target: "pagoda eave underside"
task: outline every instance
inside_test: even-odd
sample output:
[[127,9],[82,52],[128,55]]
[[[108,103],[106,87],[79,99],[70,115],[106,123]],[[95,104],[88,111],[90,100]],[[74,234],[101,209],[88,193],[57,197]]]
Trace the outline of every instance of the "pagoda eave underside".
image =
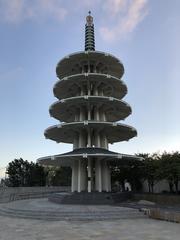
[[62,99],[72,97],[79,95],[81,95],[80,89],[88,89],[92,84],[96,89],[100,88],[104,92],[104,96],[118,98],[118,99],[122,99],[127,93],[127,87],[125,83],[122,80],[112,76],[106,74],[96,73],[80,73],[82,74],[77,74],[69,76],[57,81],[55,84],[53,90],[55,98],[56,96],[58,99]]
[[100,134],[105,134],[109,143],[111,143],[123,141],[127,141],[132,138],[138,135],[136,129],[127,125],[119,123],[106,122],[94,121],[81,121],[83,122],[79,122],[65,123],[53,126],[47,129],[46,130],[44,134],[46,138],[56,141],[56,142],[73,143],[73,139],[78,135],[76,134],[82,133],[83,129],[85,131],[92,130],[90,131],[96,130],[96,134],[97,132]]
[[[97,65],[99,64],[101,72],[104,71],[105,74],[106,72],[110,75],[115,76],[119,78],[121,78],[124,73],[124,68],[122,63],[117,58],[110,54],[104,52],[96,51],[83,51],[81,52],[77,52],[69,55],[65,57],[57,64],[56,71],[58,77],[61,78],[74,74],[79,71],[79,68],[86,63],[94,63]],[[108,69],[105,68],[108,66]]]
[[[81,160],[87,161],[88,159],[95,160],[106,161],[109,166],[114,165],[118,166],[119,165],[127,165],[132,164],[138,161],[142,161],[142,158],[138,157],[134,155],[123,154],[109,151],[104,149],[96,148],[81,148],[81,149],[77,149],[73,151],[68,153],[51,156],[44,157],[38,159],[38,163],[42,165],[53,166],[72,166],[74,160],[75,161]],[[79,150],[77,154],[76,150]]]
[[49,111],[51,116],[63,122],[72,122],[75,120],[75,116],[79,113],[82,108],[92,111],[94,108],[98,108],[101,112],[105,112],[106,114],[106,120],[110,122],[112,121],[113,122],[118,121],[124,119],[131,114],[131,107],[125,102],[121,100],[110,97],[98,96],[92,96],[84,95],[86,96],[74,97],[60,100],[51,105]]

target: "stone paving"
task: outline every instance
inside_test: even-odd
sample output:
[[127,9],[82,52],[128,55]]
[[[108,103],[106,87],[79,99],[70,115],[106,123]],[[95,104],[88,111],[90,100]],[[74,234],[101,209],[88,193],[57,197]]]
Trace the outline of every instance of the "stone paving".
[[[129,240],[180,240],[180,224],[155,220],[144,217],[131,219],[127,212],[127,218],[125,219],[98,221],[54,221],[38,220],[17,218],[15,217],[11,218],[6,216],[0,216],[0,240],[91,240]],[[46,210],[50,212],[54,209],[64,211],[68,209],[73,212],[81,211],[82,212],[88,209],[91,212],[98,211],[103,213],[105,211],[116,211],[120,210],[124,215],[126,211],[132,212],[127,208],[119,208],[111,206],[79,206],[75,205],[67,206],[62,206],[48,202],[44,199],[37,199],[35,200],[27,200],[12,202],[7,205],[13,208],[24,209],[25,211],[28,207],[29,210],[37,209]],[[0,204],[1,208],[6,205]]]
[[13,219],[6,217],[0,217],[0,239],[3,240],[88,240],[92,239],[103,240],[166,240],[180,240],[180,225],[175,223],[160,221],[149,219],[138,219],[134,220],[128,219],[123,220],[107,221],[79,222],[51,221],[50,222],[38,220],[20,219]]

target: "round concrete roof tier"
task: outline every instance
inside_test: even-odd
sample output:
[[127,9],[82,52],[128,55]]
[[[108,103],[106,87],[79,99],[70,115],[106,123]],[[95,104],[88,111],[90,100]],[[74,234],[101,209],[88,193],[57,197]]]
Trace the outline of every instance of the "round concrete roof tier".
[[65,57],[61,60],[59,62],[57,65],[56,70],[57,75],[60,79],[65,77],[68,76],[76,74],[83,72],[82,71],[83,66],[88,65],[95,65],[97,69],[96,71],[99,72],[111,75],[116,77],[121,78],[124,72],[124,68],[122,63],[121,63],[119,59],[108,53],[97,51],[83,51],[81,52],[77,52],[69,55]]
[[89,88],[91,84],[96,87],[99,88],[104,91],[104,95],[116,98],[121,99],[127,94],[127,87],[123,81],[115,77],[106,74],[92,73],[84,73],[82,74],[78,74],[63,78],[62,80],[58,80],[55,84],[53,90],[54,94],[58,99],[62,99],[66,98],[73,97],[80,95],[80,88],[87,89]]
[[66,154],[62,154],[51,156],[43,157],[38,159],[38,163],[49,166],[49,165],[54,166],[72,166],[73,161],[77,161],[82,158],[85,162],[89,158],[93,160],[107,161],[107,164],[111,166],[112,165],[123,165],[132,164],[135,162],[140,161],[143,159],[142,158],[132,155],[123,154],[115,152],[110,151],[106,149],[100,148],[79,148],[70,152],[64,153]]
[[105,134],[109,143],[113,143],[123,141],[127,141],[132,138],[138,135],[136,129],[130,126],[124,124],[108,122],[92,121],[83,121],[81,122],[64,123],[57,125],[53,126],[47,129],[46,129],[44,134],[46,138],[56,141],[56,142],[73,143],[73,140],[77,135],[78,134],[83,131],[88,131],[88,129],[95,130],[96,132]]
[[90,96],[84,95],[86,96],[74,97],[60,100],[51,105],[49,111],[51,116],[63,122],[71,122],[75,121],[75,117],[80,110],[80,108],[84,108],[88,110],[89,109],[94,109],[94,107],[97,107],[102,111],[106,113],[106,120],[112,122],[118,121],[123,119],[130,115],[131,113],[131,107],[125,102],[115,98],[110,97],[98,96]]

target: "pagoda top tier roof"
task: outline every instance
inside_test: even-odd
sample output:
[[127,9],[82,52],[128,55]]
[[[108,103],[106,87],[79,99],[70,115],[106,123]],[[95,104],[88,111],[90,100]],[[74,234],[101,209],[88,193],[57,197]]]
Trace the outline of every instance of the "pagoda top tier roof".
[[124,73],[124,69],[123,65],[119,59],[112,55],[108,53],[97,51],[82,51],[80,52],[76,52],[66,56],[62,59],[61,59],[57,65],[56,70],[57,75],[60,79],[64,77],[81,73],[88,66],[86,71],[84,72],[90,72],[95,71],[90,68],[93,66],[93,69],[95,67],[96,72],[107,74],[120,78],[121,78]]

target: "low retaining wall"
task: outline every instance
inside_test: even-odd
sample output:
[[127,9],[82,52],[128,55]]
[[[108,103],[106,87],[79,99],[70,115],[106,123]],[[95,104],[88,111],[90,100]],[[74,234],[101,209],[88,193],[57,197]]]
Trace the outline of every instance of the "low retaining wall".
[[146,193],[148,194],[133,194],[133,199],[137,201],[140,200],[145,200],[153,202],[160,204],[166,205],[170,205],[179,204],[180,206],[180,195],[174,195],[158,194],[150,194]]
[[0,188],[0,203],[4,203],[17,200],[33,198],[37,198],[50,197],[48,196],[52,193],[61,192],[70,192],[70,187],[66,186],[59,186],[55,187],[14,187],[4,188]]
[[149,209],[146,213],[150,218],[155,219],[168,221],[173,222],[180,223],[180,212],[175,212],[162,209],[158,209],[159,208],[155,209]]

